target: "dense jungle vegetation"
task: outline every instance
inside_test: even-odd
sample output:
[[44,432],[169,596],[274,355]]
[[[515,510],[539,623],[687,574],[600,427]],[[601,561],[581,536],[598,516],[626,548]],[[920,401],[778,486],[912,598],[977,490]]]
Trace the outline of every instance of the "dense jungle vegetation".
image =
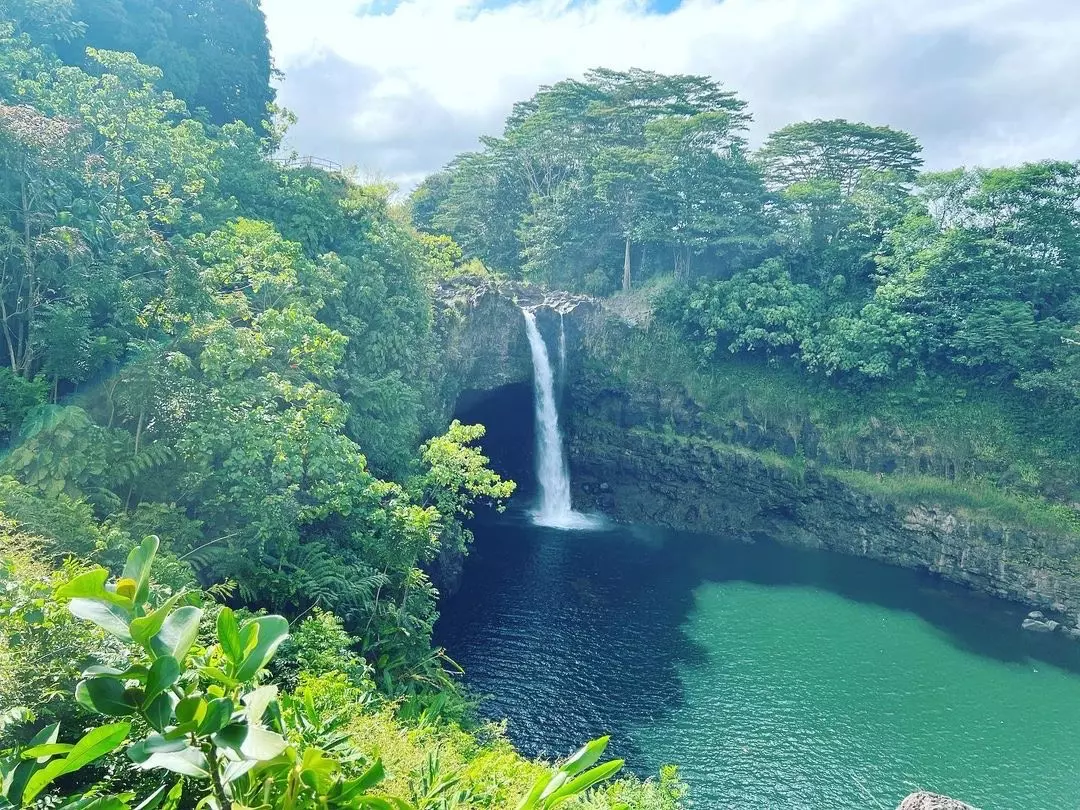
[[783,428],[797,456],[814,444],[817,459],[878,490],[920,498],[930,490],[947,504],[983,503],[1008,516],[1028,515],[1058,531],[1077,532],[1080,431],[1080,163],[1049,161],[1008,168],[922,172],[921,146],[912,135],[888,127],[833,119],[795,123],[769,135],[758,150],[747,146],[749,111],[738,95],[706,77],[598,70],[542,89],[514,107],[501,136],[484,138],[480,151],[461,155],[412,194],[411,205],[419,228],[450,235],[468,257],[511,276],[614,298],[612,307],[650,325],[630,340],[595,347],[597,366],[632,386],[649,380],[664,392],[683,391],[713,420]]
[[657,782],[607,781],[622,765],[617,759],[598,764],[607,741],[595,741],[555,770],[519,758],[496,727],[478,726],[431,639],[437,594],[423,568],[441,551],[465,550],[472,505],[504,503],[515,487],[490,469],[478,446],[483,427],[438,423],[431,292],[434,280],[454,265],[453,246],[415,231],[385,189],[274,159],[286,114],[272,107],[271,64],[263,14],[249,0],[13,0],[0,2],[0,345],[0,436],[9,446],[0,469],[0,806],[88,807],[523,807],[675,807],[682,792],[673,772]]
[[438,596],[424,569],[443,551],[464,551],[473,508],[504,503],[514,490],[480,452],[483,427],[442,422],[431,291],[441,277],[482,273],[521,278],[644,304],[652,324],[629,342],[594,347],[594,359],[618,376],[686,390],[708,410],[783,424],[799,440],[808,424],[823,435],[829,458],[872,487],[937,486],[945,498],[978,487],[1073,527],[1080,385],[1080,175],[1077,164],[1051,162],[1007,169],[921,173],[920,145],[904,132],[838,120],[794,124],[747,148],[748,109],[736,94],[705,78],[601,70],[551,87],[515,107],[504,132],[427,180],[403,206],[388,188],[276,159],[288,114],[274,107],[273,67],[262,13],[250,0],[0,0],[0,439],[7,444],[0,474],[0,806],[123,807],[617,808],[674,810],[685,793],[674,768],[647,782],[620,778],[601,738],[555,769],[519,758],[496,727],[478,723],[431,640]]

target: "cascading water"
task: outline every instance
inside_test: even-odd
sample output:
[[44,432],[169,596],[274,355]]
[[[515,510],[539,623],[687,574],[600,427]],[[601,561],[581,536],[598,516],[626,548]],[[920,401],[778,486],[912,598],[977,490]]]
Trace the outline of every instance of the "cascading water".
[[[565,529],[592,529],[601,527],[602,521],[596,517],[573,511],[571,502],[569,473],[563,450],[554,390],[554,376],[546,345],[537,325],[533,311],[523,309],[534,372],[535,409],[537,428],[537,472],[540,488],[540,503],[531,514],[535,525]],[[560,339],[560,353],[564,354],[564,334]]]
[[566,345],[565,322],[564,314],[560,313],[559,349],[560,385],[560,389],[565,382],[566,364]]

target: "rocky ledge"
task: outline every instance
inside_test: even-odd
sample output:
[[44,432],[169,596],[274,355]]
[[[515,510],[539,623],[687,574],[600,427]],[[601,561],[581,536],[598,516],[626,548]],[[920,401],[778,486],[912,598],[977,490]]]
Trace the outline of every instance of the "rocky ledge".
[[564,331],[570,351],[576,354],[589,317],[600,310],[599,301],[587,296],[552,290],[529,283],[468,276],[441,283],[436,288],[434,300],[435,320],[441,351],[440,405],[447,417],[471,395],[481,394],[507,385],[532,382],[532,365],[521,309],[526,308],[536,311],[538,325],[550,346],[555,346],[560,329]]
[[896,810],[977,810],[970,805],[944,796],[925,792],[918,792],[910,795],[902,801]]

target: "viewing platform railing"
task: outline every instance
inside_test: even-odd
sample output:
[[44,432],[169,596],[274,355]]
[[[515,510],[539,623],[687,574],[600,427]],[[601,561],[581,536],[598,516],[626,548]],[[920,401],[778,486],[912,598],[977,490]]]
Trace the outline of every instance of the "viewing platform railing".
[[313,156],[293,156],[289,157],[273,157],[272,160],[276,163],[286,168],[316,168],[333,173],[341,173],[343,168],[341,164],[324,158]]

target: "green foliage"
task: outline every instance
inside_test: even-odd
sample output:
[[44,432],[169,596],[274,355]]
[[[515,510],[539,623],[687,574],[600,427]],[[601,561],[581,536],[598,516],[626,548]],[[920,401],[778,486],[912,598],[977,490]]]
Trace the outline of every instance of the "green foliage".
[[681,291],[671,291],[659,302],[658,311],[661,316],[677,323],[702,345],[702,351],[709,357],[719,348],[733,353],[742,351],[763,353],[766,357],[791,356],[803,342],[811,340],[815,311],[820,305],[820,295],[807,284],[795,284],[781,260],[771,259],[760,266],[744,272],[728,280],[701,285],[687,295]]
[[[104,568],[88,569],[58,587],[51,602],[66,601],[68,610],[129,647],[117,666],[94,665],[85,669],[74,693],[80,705],[99,716],[136,718],[97,726],[71,744],[59,742],[60,725],[54,722],[0,756],[4,807],[27,807],[59,778],[79,771],[122,747],[137,770],[154,772],[167,781],[139,807],[176,806],[185,791],[204,806],[221,810],[244,807],[433,810],[463,806],[477,795],[464,783],[465,771],[444,772],[438,749],[425,754],[424,765],[410,780],[410,800],[370,793],[387,775],[380,758],[367,759],[344,733],[349,713],[327,718],[320,705],[349,706],[345,696],[359,693],[356,685],[320,689],[310,673],[304,673],[296,695],[281,695],[275,685],[259,685],[259,677],[289,634],[288,624],[281,616],[262,616],[240,621],[229,608],[218,609],[212,640],[205,647],[198,639],[203,612],[196,594],[182,591],[163,599],[152,596],[151,572],[160,541],[149,536],[130,553],[121,576],[113,582]],[[595,765],[607,744],[606,738],[590,743],[557,770],[542,776],[520,807],[554,807],[580,795],[621,768],[621,760]],[[89,794],[53,803],[64,808],[89,807],[130,808],[133,793]],[[318,615],[301,644],[304,650],[319,646],[328,636],[340,644],[341,627]],[[325,684],[348,683],[343,674],[321,675]],[[31,719],[24,710],[11,715],[14,720]],[[352,700],[353,713],[361,702]]]
[[[425,470],[409,482],[409,491],[416,502],[425,506],[434,506],[443,523],[438,529],[441,548],[464,552],[472,536],[462,523],[473,516],[472,506],[476,501],[487,502],[499,508],[513,493],[516,487],[515,482],[504,480],[487,466],[490,461],[473,444],[483,437],[485,430],[484,425],[463,425],[455,419],[444,435],[430,439],[421,447],[421,457]],[[423,557],[429,560],[436,548],[432,548]]]
[[0,437],[9,438],[18,432],[26,416],[38,406],[45,402],[47,395],[47,386],[41,377],[31,380],[13,374],[9,368],[0,368]]
[[[563,804],[570,798],[584,792],[594,785],[609,778],[619,771],[624,764],[622,760],[611,760],[600,765],[596,765],[609,743],[609,737],[601,737],[586,744],[554,771],[540,776],[529,793],[517,806],[517,810],[550,810]],[[615,805],[613,810],[629,810],[627,805]]]
[[[193,595],[182,591],[155,605],[149,604],[151,567],[160,542],[150,536],[130,553],[121,578],[110,584],[105,569],[90,569],[59,588],[55,594],[75,616],[89,621],[132,647],[129,659],[120,667],[90,666],[75,689],[76,699],[87,709],[106,716],[137,716],[148,727],[146,736],[126,746],[127,756],[139,769],[172,772],[188,779],[213,807],[251,806],[256,799],[268,807],[381,807],[388,800],[363,795],[382,777],[382,767],[377,761],[354,776],[347,774],[345,764],[323,749],[290,741],[287,723],[296,713],[284,714],[277,701],[277,687],[257,685],[257,678],[288,634],[288,624],[281,616],[262,616],[239,622],[227,607],[217,612],[215,645],[205,649],[196,645],[203,610],[191,603]],[[75,770],[126,742],[132,724],[116,723],[93,730],[70,750],[65,747],[45,749],[33,741],[29,749],[18,752],[21,759],[53,757],[27,781],[24,795],[8,796],[16,806],[31,799],[56,777]]]
[[[642,397],[659,395],[680,425],[695,425],[693,433],[734,453],[739,446],[756,448],[755,456],[794,472],[792,455],[800,452],[819,470],[903,504],[920,503],[953,509],[1005,525],[1020,525],[1063,536],[1075,535],[1076,468],[1075,433],[1062,426],[1062,413],[1041,417],[1020,392],[996,391],[971,396],[955,390],[943,378],[920,378],[912,388],[863,391],[845,390],[789,366],[763,363],[726,352],[703,364],[679,334],[654,322],[650,329],[613,333],[590,343],[590,378],[616,381]],[[652,424],[641,427],[662,436],[665,424]]]
[[901,131],[840,120],[818,120],[789,125],[771,134],[756,156],[769,183],[778,188],[816,181],[829,181],[835,183],[846,197],[853,193],[866,173],[894,172],[904,183],[913,181],[922,162],[920,157],[921,147],[913,137]]
[[256,128],[268,117],[268,107],[275,95],[270,83],[273,69],[264,16],[258,4],[241,0],[179,0],[150,2],[126,0],[104,3],[93,0],[74,0],[69,13],[77,34],[56,39],[55,47],[67,63],[84,66],[86,47],[135,53],[142,61],[162,68],[162,86],[186,101],[191,109],[204,109],[210,121],[221,125],[238,119]]
[[514,107],[501,138],[485,138],[483,152],[462,155],[413,194],[412,213],[419,228],[447,232],[469,257],[479,258],[484,265],[561,286],[604,293],[642,281],[669,255],[680,277],[719,272],[740,266],[760,253],[768,237],[762,210],[765,192],[757,172],[744,157],[745,103],[707,78],[687,75],[667,76],[636,69],[624,72],[600,69],[588,72],[583,81],[568,80],[541,89],[534,97]]
[[[55,572],[47,563],[51,550],[45,540],[20,530],[6,517],[0,523],[0,706],[7,708],[17,706],[32,707],[37,719],[47,725],[62,723],[66,727],[72,725],[81,712],[71,695],[82,668],[92,663],[115,663],[121,653],[120,648],[108,640],[103,633],[75,619],[64,607],[52,598],[55,586],[81,570],[73,564]],[[0,748],[25,739],[15,725],[0,729]]]
[[371,685],[371,669],[355,648],[356,640],[345,630],[342,620],[333,614],[316,607],[312,613],[295,626],[286,642],[282,646],[272,668],[275,675],[285,688],[296,689],[303,677],[320,676],[332,673],[342,673],[353,686]]

